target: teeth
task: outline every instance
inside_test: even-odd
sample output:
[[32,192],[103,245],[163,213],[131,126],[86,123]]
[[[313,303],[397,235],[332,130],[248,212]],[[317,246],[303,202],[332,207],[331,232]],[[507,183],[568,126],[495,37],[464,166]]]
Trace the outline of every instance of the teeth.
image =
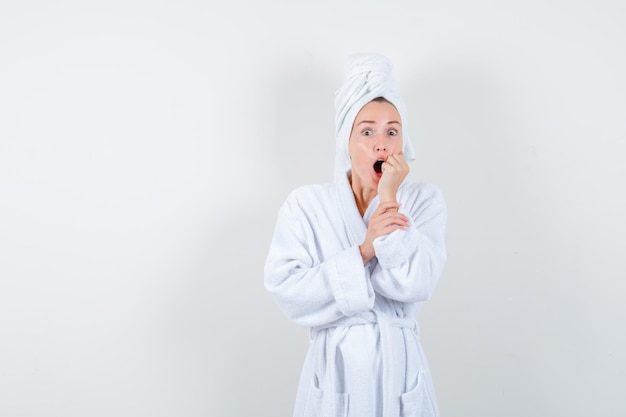
[[382,163],[385,161],[381,160],[377,160],[373,166],[375,172],[380,173],[382,172]]

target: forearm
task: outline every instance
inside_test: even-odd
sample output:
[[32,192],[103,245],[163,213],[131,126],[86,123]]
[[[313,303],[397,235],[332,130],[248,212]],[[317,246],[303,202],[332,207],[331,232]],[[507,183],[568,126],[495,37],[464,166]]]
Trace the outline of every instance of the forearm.
[[353,247],[338,253],[330,259],[316,266],[309,266],[297,261],[284,261],[291,256],[270,257],[265,270],[265,284],[267,289],[272,295],[283,312],[291,320],[306,327],[310,327],[328,323],[345,316],[350,316],[369,309],[373,306],[374,294],[369,278],[359,261],[361,257],[357,248]]

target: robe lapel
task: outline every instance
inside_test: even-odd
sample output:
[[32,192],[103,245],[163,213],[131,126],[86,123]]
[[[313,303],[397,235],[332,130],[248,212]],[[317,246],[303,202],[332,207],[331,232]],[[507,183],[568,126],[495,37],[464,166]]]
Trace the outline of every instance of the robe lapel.
[[355,202],[353,193],[347,177],[346,176],[339,179],[336,183],[336,188],[340,211],[347,229],[348,237],[352,245],[358,245],[362,243],[365,237],[371,213],[375,210],[378,205],[378,195],[374,198],[368,207],[363,217],[361,217]]

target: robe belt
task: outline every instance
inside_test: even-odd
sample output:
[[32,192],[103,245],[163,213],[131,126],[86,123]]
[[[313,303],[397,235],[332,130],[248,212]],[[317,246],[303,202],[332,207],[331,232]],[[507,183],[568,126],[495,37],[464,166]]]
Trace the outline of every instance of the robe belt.
[[[311,341],[318,332],[331,328],[378,323],[381,345],[382,371],[382,401],[383,417],[399,416],[399,401],[391,397],[400,391],[395,387],[399,377],[395,372],[397,368],[394,364],[392,336],[390,331],[393,327],[409,329],[418,331],[417,321],[410,319],[403,319],[392,317],[380,311],[374,310],[365,313],[340,319],[325,325],[310,328]],[[327,373],[330,386],[330,393],[331,409],[332,415],[336,415],[336,409],[334,379],[336,374],[335,363],[336,347],[340,340],[330,339],[330,349],[327,353]],[[335,336],[342,336],[340,332],[335,332]]]

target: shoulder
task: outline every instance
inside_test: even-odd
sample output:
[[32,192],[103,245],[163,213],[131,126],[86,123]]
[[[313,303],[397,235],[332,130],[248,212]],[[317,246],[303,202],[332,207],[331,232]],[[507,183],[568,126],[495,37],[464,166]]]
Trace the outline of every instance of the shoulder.
[[289,202],[302,202],[313,201],[318,199],[322,199],[334,193],[335,188],[333,184],[310,184],[297,187],[288,194],[286,201]]
[[288,194],[283,205],[283,210],[287,210],[291,212],[313,208],[321,204],[323,205],[336,195],[335,187],[334,184],[310,184],[297,187]]
[[404,182],[399,189],[400,198],[406,198],[410,200],[439,200],[443,201],[444,197],[440,188],[434,184],[426,182]]
[[447,209],[443,193],[439,187],[431,183],[423,182],[404,182],[401,186],[398,192],[398,197],[399,201],[404,208],[412,212],[422,212],[423,210],[440,212],[441,211],[445,212]]

